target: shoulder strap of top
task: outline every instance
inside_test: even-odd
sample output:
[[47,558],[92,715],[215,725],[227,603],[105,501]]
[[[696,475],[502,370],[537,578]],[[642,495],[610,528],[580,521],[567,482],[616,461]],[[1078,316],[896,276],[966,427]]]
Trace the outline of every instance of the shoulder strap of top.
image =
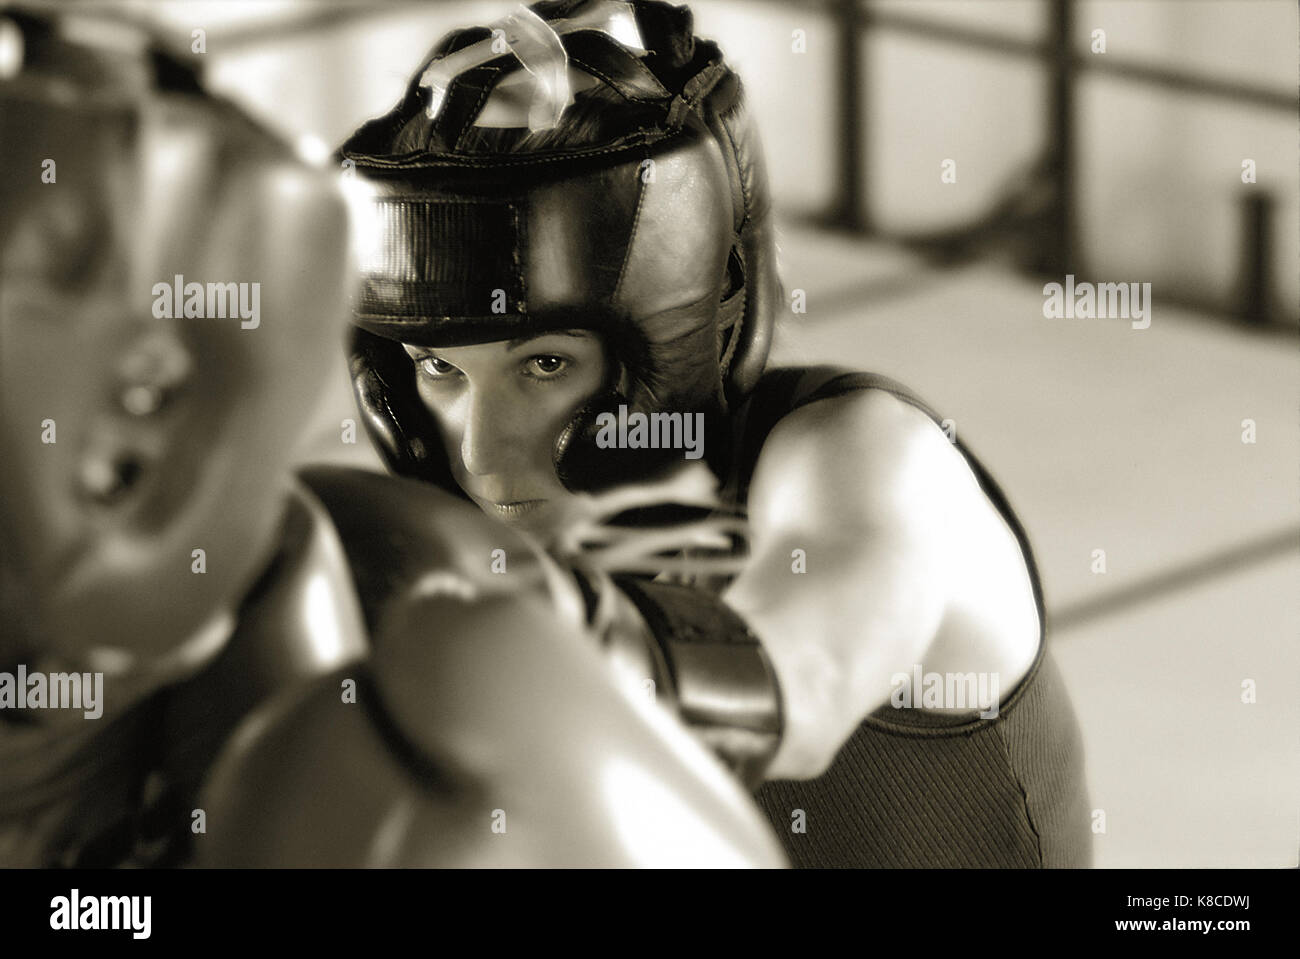
[[938,415],[919,397],[900,383],[880,374],[826,365],[806,367],[788,367],[769,370],[761,377],[740,413],[740,426],[735,464],[740,502],[745,502],[753,471],[763,444],[778,421],[797,409],[819,400],[827,399],[866,389],[883,389],[918,407],[938,421]]

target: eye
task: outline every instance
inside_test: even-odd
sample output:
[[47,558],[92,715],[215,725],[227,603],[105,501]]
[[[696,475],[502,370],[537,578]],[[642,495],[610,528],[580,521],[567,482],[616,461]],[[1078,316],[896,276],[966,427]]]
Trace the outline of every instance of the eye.
[[417,364],[420,370],[427,376],[434,378],[446,377],[458,371],[456,367],[435,356],[427,355],[417,359]]
[[565,374],[570,364],[570,360],[561,356],[546,354],[531,357],[526,361],[525,369],[528,374],[539,378],[554,379]]

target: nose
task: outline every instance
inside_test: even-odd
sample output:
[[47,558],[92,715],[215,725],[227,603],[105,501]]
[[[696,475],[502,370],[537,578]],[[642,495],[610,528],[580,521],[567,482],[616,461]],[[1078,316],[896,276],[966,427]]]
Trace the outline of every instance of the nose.
[[514,409],[502,390],[477,389],[471,386],[468,393],[461,445],[461,456],[466,471],[473,475],[484,476],[508,471],[519,459],[524,447],[524,437],[519,435],[518,424],[522,418],[523,411]]

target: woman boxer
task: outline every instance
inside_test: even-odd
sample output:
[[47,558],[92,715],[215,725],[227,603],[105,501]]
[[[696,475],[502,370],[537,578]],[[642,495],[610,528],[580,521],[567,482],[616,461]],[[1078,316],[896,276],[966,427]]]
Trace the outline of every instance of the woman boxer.
[[[669,585],[653,564],[614,579],[621,610],[635,609],[647,640],[643,668],[669,704],[751,785],[796,865],[1051,866],[1090,862],[1078,729],[1045,638],[1043,603],[1028,542],[997,485],[961,443],[948,441],[933,411],[901,385],[876,375],[825,368],[763,370],[779,294],[764,174],[738,83],[714,44],[693,37],[689,10],[649,0],[622,3],[558,0],[535,5],[490,26],[455,31],[437,45],[393,112],[358,129],[340,154],[367,189],[364,282],[354,309],[353,382],[372,437],[395,471],[439,484],[557,548],[575,541],[573,524],[593,492],[650,481],[690,466],[689,425],[702,424],[703,460],[718,482],[716,518],[747,515],[750,552],[733,576],[695,576],[691,588]],[[979,702],[909,695],[913,674],[976,675],[995,691]],[[592,608],[609,607],[608,595],[587,575]],[[690,525],[649,538],[651,555]],[[657,568],[680,571],[669,550]]]

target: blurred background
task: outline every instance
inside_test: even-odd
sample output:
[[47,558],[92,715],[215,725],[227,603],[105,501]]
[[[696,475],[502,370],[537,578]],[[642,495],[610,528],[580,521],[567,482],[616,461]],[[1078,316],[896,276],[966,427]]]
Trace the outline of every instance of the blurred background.
[[[763,135],[782,231],[782,271],[787,290],[804,292],[807,309],[782,321],[774,363],[829,362],[883,372],[907,383],[944,413],[1007,491],[1038,552],[1056,653],[1066,673],[1085,737],[1092,808],[1105,814],[1094,842],[1098,867],[1295,866],[1300,852],[1300,296],[1300,13],[1291,0],[695,0],[697,31],[718,40],[745,80]],[[390,108],[436,38],[451,27],[492,21],[512,11],[511,2],[136,2],[130,10],[163,26],[183,49],[203,30],[208,82],[322,159],[361,122]],[[1043,284],[1081,281],[1151,284],[1150,328],[1136,331],[1127,319],[1046,319]],[[341,360],[334,399],[319,409],[320,457],[367,459],[364,445],[339,452],[339,420],[355,415]]]

